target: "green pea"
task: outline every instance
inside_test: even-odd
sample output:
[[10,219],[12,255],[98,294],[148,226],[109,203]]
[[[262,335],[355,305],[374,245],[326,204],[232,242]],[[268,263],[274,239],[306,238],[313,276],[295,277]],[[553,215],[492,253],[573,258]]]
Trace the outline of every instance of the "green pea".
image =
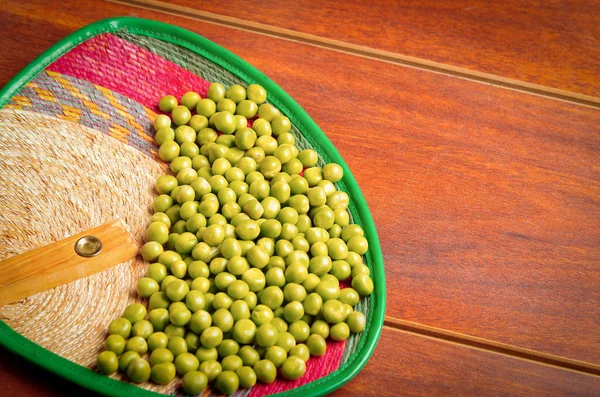
[[206,98],[199,100],[196,106],[196,110],[199,116],[204,116],[205,118],[209,118],[215,114],[216,110],[216,105],[215,101],[210,98]]
[[351,288],[345,288],[340,291],[340,295],[338,299],[343,303],[352,306],[354,306],[359,303],[360,297],[358,293],[355,289]]
[[169,383],[175,378],[176,372],[175,365],[170,362],[165,362],[152,366],[151,371],[151,375],[150,377],[155,384],[165,385]]
[[211,326],[201,332],[201,342],[204,347],[216,347],[222,342],[223,338],[223,331],[215,326]]
[[[147,340],[149,351],[153,351],[157,349],[164,348],[166,348],[168,343],[168,336],[163,332],[158,331],[160,332],[155,332],[149,336]],[[162,309],[156,309],[159,310],[164,310]]]
[[[278,147],[277,140],[270,135],[263,135],[258,137],[255,143],[255,148],[252,149],[252,151],[256,151],[261,154],[260,159],[257,159],[257,163],[261,163],[265,156],[270,156],[274,154]],[[248,157],[254,157],[252,154]]]
[[259,169],[261,173],[266,177],[264,178],[270,179],[274,177],[274,176],[281,171],[281,161],[277,157],[273,156],[266,156],[262,162],[260,162]]
[[323,339],[327,339],[329,336],[329,326],[325,321],[321,320],[315,320],[311,326],[311,335],[314,334],[320,335]]
[[350,333],[350,331],[349,327],[346,323],[342,322],[339,323],[334,325],[330,328],[330,336],[333,340],[337,341],[341,341],[345,340],[349,337]]
[[226,111],[230,112],[232,114],[236,112],[236,103],[231,100],[227,98],[223,98],[217,102],[217,111],[221,112]]
[[177,100],[174,96],[170,95],[168,95],[162,97],[159,102],[159,108],[164,112],[171,112],[178,104]]
[[166,127],[170,127],[171,125],[171,120],[169,116],[165,115],[157,115],[153,123],[153,125],[156,131]]
[[[183,353],[187,353],[188,351],[187,344],[182,336],[169,336],[169,340],[167,345],[167,349],[173,354],[174,358]],[[168,332],[167,335],[169,335]]]
[[293,335],[288,332],[283,331],[279,333],[278,341],[277,339],[276,346],[277,346],[281,348],[288,354],[290,350],[296,346],[296,342],[293,336]]
[[275,116],[279,115],[280,114],[279,110],[274,107],[273,105],[264,103],[259,106],[259,109],[258,114],[260,118],[263,118],[269,122],[271,122]]
[[352,270],[350,266],[346,261],[342,260],[336,260],[338,261],[333,261],[332,266],[330,273],[335,276],[338,280],[345,280],[349,278]]
[[290,349],[289,357],[293,356],[297,357],[301,359],[305,362],[310,358],[310,352],[308,348],[305,344],[301,343],[298,343],[291,351]]
[[258,137],[265,136],[271,136],[272,134],[272,128],[270,123],[266,120],[262,118],[257,118],[259,119],[254,120],[252,127],[256,132]]
[[300,320],[290,324],[288,330],[289,333],[292,334],[297,342],[302,342],[306,341],[310,334],[310,327],[304,320]]
[[[303,166],[301,161],[296,158],[292,158],[282,166],[282,170],[290,175],[297,175],[301,173],[303,169]],[[278,137],[278,143],[283,135],[292,135],[290,134],[283,134]]]
[[151,354],[149,359],[152,366],[163,363],[172,363],[174,359],[174,357],[173,353],[169,350],[165,348],[156,348]]
[[191,118],[191,114],[189,109],[187,107],[183,106],[179,105],[181,106],[176,106],[172,109],[171,114],[174,123],[179,126],[187,124]]
[[254,371],[251,366],[242,366],[235,371],[239,379],[239,386],[243,388],[249,388],[253,387],[256,383],[257,379],[256,373]]
[[254,240],[260,233],[260,227],[255,221],[251,220],[244,220],[239,223],[236,227],[236,232],[240,239],[245,240]]
[[287,355],[286,351],[282,348],[278,346],[270,346],[266,351],[264,357],[275,365],[276,368],[280,368],[286,359]]
[[362,236],[353,236],[347,241],[348,250],[355,252],[360,255],[364,255],[368,249],[368,242],[366,238]]
[[108,336],[105,342],[105,350],[113,352],[117,355],[121,355],[123,353],[125,346],[125,339],[121,335],[113,334]]
[[192,332],[187,332],[184,338],[188,347],[189,352],[195,352],[198,348],[200,345],[200,339],[198,335],[196,333]]
[[114,374],[117,371],[119,364],[117,356],[115,352],[106,350],[100,353],[97,357],[96,363],[98,370],[106,375]]
[[198,371],[188,371],[183,377],[182,382],[182,386],[186,394],[191,395],[197,395],[202,393],[207,387],[209,381],[205,373]]
[[278,340],[279,334],[277,328],[270,324],[263,324],[257,329],[256,336],[256,341],[259,346],[266,347],[274,346]]
[[[133,303],[128,306],[123,313],[122,317],[128,320],[131,324],[135,324],[135,322],[139,321],[144,319],[147,313],[146,307],[138,303]],[[126,338],[126,336],[123,337]]]
[[138,383],[142,383],[147,382],[150,378],[151,373],[151,369],[149,364],[146,360],[139,358],[134,358],[129,364],[127,368],[127,374],[131,381]]
[[275,365],[269,360],[264,359],[257,362],[253,367],[259,381],[266,384],[269,384],[274,382],[276,378],[277,374],[277,369]]
[[226,309],[217,309],[212,315],[212,322],[213,326],[217,327],[223,332],[229,332],[233,327],[234,321],[233,317],[230,312]]
[[205,374],[209,382],[213,382],[218,376],[222,371],[222,366],[218,361],[210,360],[211,361],[206,361],[200,364],[199,370]]
[[216,380],[216,386],[220,392],[226,395],[230,395],[236,392],[239,387],[239,379],[235,372],[229,370],[225,370],[220,373]]
[[[164,291],[159,291],[150,296],[148,308],[152,311],[156,309],[162,308],[165,309],[169,306],[170,302],[170,301]],[[168,276],[162,281],[167,280]]]
[[196,354],[196,356],[198,359],[200,363],[207,361],[216,360],[218,359],[218,352],[216,348],[209,348],[201,346],[197,349]]
[[269,286],[262,291],[260,298],[260,302],[264,305],[268,307],[273,310],[280,306],[283,302],[284,297],[283,292],[280,287],[274,286]]
[[127,351],[129,352],[124,352],[120,357],[118,361],[118,370],[122,372],[126,372],[128,367],[130,363],[133,359],[140,358],[140,356],[137,352],[133,351]]
[[136,336],[140,336],[145,339],[149,339],[148,338],[154,331],[152,324],[148,321],[146,320],[139,320],[133,325],[132,330],[132,335]]
[[291,124],[290,119],[286,117],[281,115],[277,115],[272,118],[271,124],[273,131],[274,135],[278,136],[282,134],[287,133],[289,132],[291,128]]
[[199,362],[195,355],[191,353],[186,352],[180,354],[176,356],[174,364],[175,364],[176,370],[178,374],[183,375],[189,372],[197,370],[199,366]]
[[208,127],[208,119],[204,116],[197,114],[192,116],[188,124],[191,127],[197,132],[198,132],[203,129]]
[[265,89],[261,86],[257,84],[250,84],[247,88],[247,95],[248,99],[255,103],[259,105],[265,102],[267,97],[267,94]]
[[314,150],[310,149],[304,149],[306,150],[302,150],[298,155],[298,158],[302,163],[304,167],[312,167],[316,165],[318,161],[318,156],[316,152]]
[[370,295],[373,291],[374,287],[373,282],[369,275],[363,273],[359,274],[352,279],[352,286],[361,296],[365,296]]

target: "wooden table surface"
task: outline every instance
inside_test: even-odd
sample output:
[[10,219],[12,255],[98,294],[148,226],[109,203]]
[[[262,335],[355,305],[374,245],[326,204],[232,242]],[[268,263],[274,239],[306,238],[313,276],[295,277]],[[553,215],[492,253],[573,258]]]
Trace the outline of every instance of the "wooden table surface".
[[[163,1],[145,0],[62,2],[4,0],[0,8],[0,20],[5,32],[0,39],[0,87],[50,45],[79,28],[103,18],[125,14],[173,23],[195,32],[236,53],[270,77],[299,102],[335,144],[356,177],[373,214],[383,249],[388,289],[386,320],[376,352],[361,373],[334,395],[577,395],[600,395],[600,2],[579,0],[546,2],[509,0],[492,4],[484,0],[379,2],[322,0],[318,1]],[[59,396],[89,394],[2,350],[0,362],[0,396]]]

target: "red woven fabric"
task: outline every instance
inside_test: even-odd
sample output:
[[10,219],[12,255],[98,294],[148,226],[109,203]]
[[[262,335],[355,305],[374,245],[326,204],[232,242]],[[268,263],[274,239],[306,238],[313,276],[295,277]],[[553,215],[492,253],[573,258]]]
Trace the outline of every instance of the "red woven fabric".
[[107,33],[92,38],[79,45],[61,57],[46,69],[86,80],[100,86],[105,87],[137,101],[158,113],[158,102],[161,97],[168,94],[173,95],[179,99],[183,94],[189,91],[194,91],[205,97],[210,83],[189,71],[149,51],[113,35]]
[[276,381],[271,384],[267,385],[258,382],[252,389],[247,397],[259,397],[273,394],[296,388],[318,379],[338,369],[344,352],[346,342],[335,342],[328,339],[327,346],[327,350],[324,356],[319,358],[311,357],[306,364],[306,371],[303,377],[295,381],[290,381],[283,379],[280,374]]

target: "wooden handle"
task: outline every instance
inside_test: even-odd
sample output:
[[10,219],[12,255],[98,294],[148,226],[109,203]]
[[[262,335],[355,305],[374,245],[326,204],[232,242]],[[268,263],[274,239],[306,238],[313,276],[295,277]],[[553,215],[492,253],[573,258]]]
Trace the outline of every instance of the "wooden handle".
[[[42,247],[9,258],[0,262],[0,306],[17,301],[29,296],[104,270],[135,257],[140,249],[119,220],[114,220],[76,235]],[[102,251],[94,257],[82,257],[75,250],[75,243],[84,236],[95,236],[102,242]]]

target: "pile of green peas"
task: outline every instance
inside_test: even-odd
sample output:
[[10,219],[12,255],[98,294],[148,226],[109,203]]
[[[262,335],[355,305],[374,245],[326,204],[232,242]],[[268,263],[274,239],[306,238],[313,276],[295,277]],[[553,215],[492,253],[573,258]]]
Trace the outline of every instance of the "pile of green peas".
[[[106,375],[124,371],[132,382],[168,384],[180,374],[183,390],[190,395],[200,394],[212,382],[223,393],[230,395],[240,387],[249,388],[257,382],[272,383],[279,374],[290,381],[303,376],[309,356],[323,357],[327,349],[326,339],[341,341],[364,330],[366,322],[364,314],[353,309],[361,298],[372,293],[373,285],[369,268],[362,262],[369,245],[360,226],[349,223],[348,195],[335,187],[343,175],[342,166],[332,163],[320,168],[316,151],[297,149],[289,120],[268,102],[265,89],[259,85],[233,85],[226,89],[221,83],[212,83],[206,99],[194,92],[185,93],[179,101],[173,96],[164,96],[158,104],[161,110],[172,115],[159,114],[154,122],[160,158],[169,163],[172,174],[160,176],[156,182],[157,196],[153,203],[153,214],[140,255],[150,263],[146,276],[137,281],[137,293],[148,300],[147,306],[137,303],[129,305],[121,316],[110,323],[104,350],[97,357],[97,369]],[[352,287],[340,289],[340,281],[349,279]]]

